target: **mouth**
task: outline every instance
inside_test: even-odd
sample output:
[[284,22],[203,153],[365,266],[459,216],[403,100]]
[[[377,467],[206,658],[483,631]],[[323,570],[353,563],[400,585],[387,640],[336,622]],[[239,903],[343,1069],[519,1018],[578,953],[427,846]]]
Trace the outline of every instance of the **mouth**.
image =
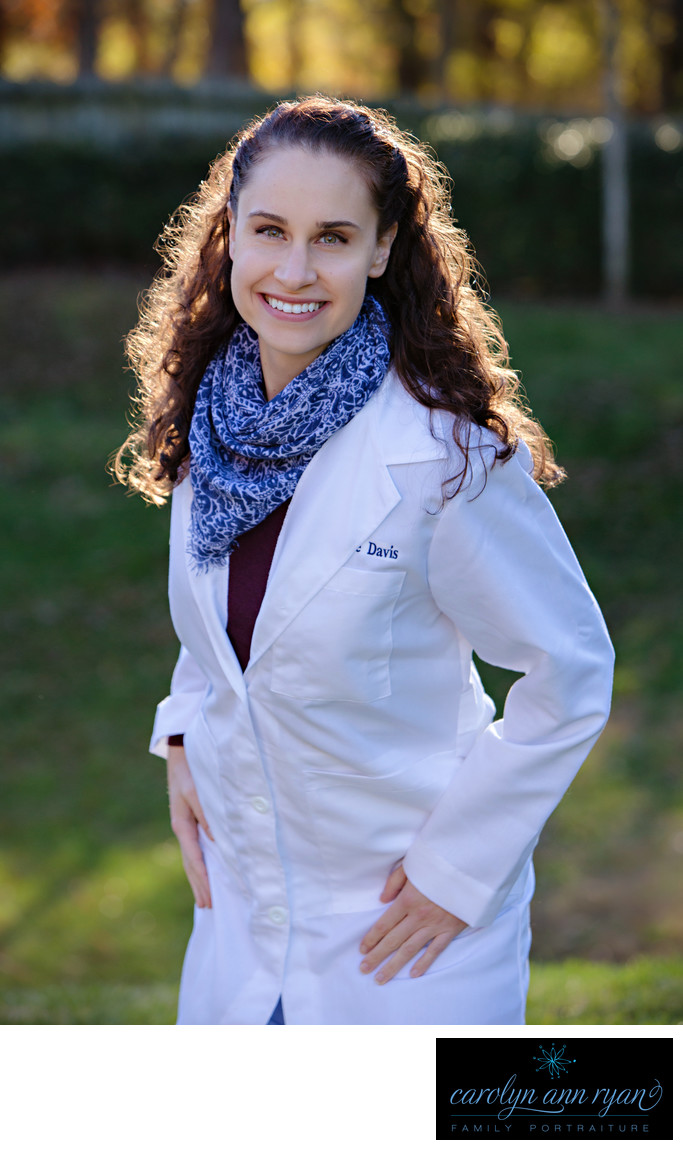
[[261,297],[270,310],[285,315],[307,316],[314,315],[326,306],[329,301],[300,300],[302,301],[288,301],[263,293]]

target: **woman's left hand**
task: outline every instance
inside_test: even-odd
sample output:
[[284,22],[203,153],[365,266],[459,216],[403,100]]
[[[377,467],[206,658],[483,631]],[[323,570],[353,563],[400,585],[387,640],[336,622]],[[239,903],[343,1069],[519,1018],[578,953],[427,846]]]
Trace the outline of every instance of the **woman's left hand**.
[[445,948],[468,924],[437,905],[417,890],[406,876],[403,866],[399,864],[389,877],[380,896],[381,902],[392,902],[392,906],[383,914],[361,941],[360,950],[365,956],[360,967],[361,972],[368,974],[384,963],[374,980],[382,984],[388,982],[426,945],[426,950],[409,972],[412,978],[422,975]]

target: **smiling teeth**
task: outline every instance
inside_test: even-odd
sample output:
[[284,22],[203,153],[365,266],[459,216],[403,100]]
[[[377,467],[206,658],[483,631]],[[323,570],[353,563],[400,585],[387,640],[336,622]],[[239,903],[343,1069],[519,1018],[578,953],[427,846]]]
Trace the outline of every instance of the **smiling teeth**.
[[309,312],[315,312],[322,306],[322,302],[312,302],[297,304],[292,304],[266,295],[265,298],[268,304],[274,309],[287,313],[299,314]]

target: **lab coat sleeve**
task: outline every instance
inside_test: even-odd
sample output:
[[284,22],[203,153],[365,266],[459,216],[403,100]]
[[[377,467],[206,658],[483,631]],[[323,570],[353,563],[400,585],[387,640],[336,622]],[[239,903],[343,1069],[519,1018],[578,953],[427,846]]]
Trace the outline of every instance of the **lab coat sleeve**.
[[428,897],[476,928],[494,920],[536,844],[541,828],[570,783],[608,719],[614,655],[602,616],[548,499],[528,474],[530,456],[524,444],[515,456],[504,464],[496,463],[485,476],[474,477],[471,487],[446,503],[429,555],[429,581],[436,602],[483,661],[523,673],[509,691],[502,718],[486,727],[465,756],[457,760],[449,786],[405,856],[404,867],[411,882]]
[[208,682],[203,672],[185,647],[181,646],[179,657],[172,676],[170,694],[160,702],[157,708],[149,752],[166,758],[168,746],[167,740],[170,735],[183,734],[198,712],[207,690]]

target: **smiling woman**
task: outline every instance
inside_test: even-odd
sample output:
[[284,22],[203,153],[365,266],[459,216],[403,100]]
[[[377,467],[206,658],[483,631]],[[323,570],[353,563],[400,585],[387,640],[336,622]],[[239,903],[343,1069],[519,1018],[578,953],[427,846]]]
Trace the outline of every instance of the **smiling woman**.
[[[173,493],[169,595],[181,649],[169,695],[158,708],[151,749],[167,757],[171,818],[197,907],[183,971],[179,1023],[517,1024],[523,1021],[527,985],[533,850],[542,827],[603,727],[609,706],[612,653],[602,618],[540,483],[551,485],[563,477],[541,428],[521,404],[497,321],[474,291],[466,236],[451,223],[446,183],[437,164],[384,114],[321,96],[281,104],[244,131],[164,238],[165,263],[127,345],[140,382],[138,424],[117,458],[117,475],[157,503]],[[472,661],[473,650],[486,661],[520,673],[498,722]]]
[[[258,335],[261,366],[267,397],[271,399],[299,374],[336,338],[350,328],[361,309],[368,279],[383,275],[397,229],[395,224],[382,236],[377,235],[379,219],[367,182],[357,179],[353,161],[340,156],[315,154],[302,148],[285,147],[270,152],[258,165],[241,194],[238,211],[229,208],[229,255],[233,262],[232,291],[235,305],[241,316]],[[320,219],[323,208],[330,220]]]

